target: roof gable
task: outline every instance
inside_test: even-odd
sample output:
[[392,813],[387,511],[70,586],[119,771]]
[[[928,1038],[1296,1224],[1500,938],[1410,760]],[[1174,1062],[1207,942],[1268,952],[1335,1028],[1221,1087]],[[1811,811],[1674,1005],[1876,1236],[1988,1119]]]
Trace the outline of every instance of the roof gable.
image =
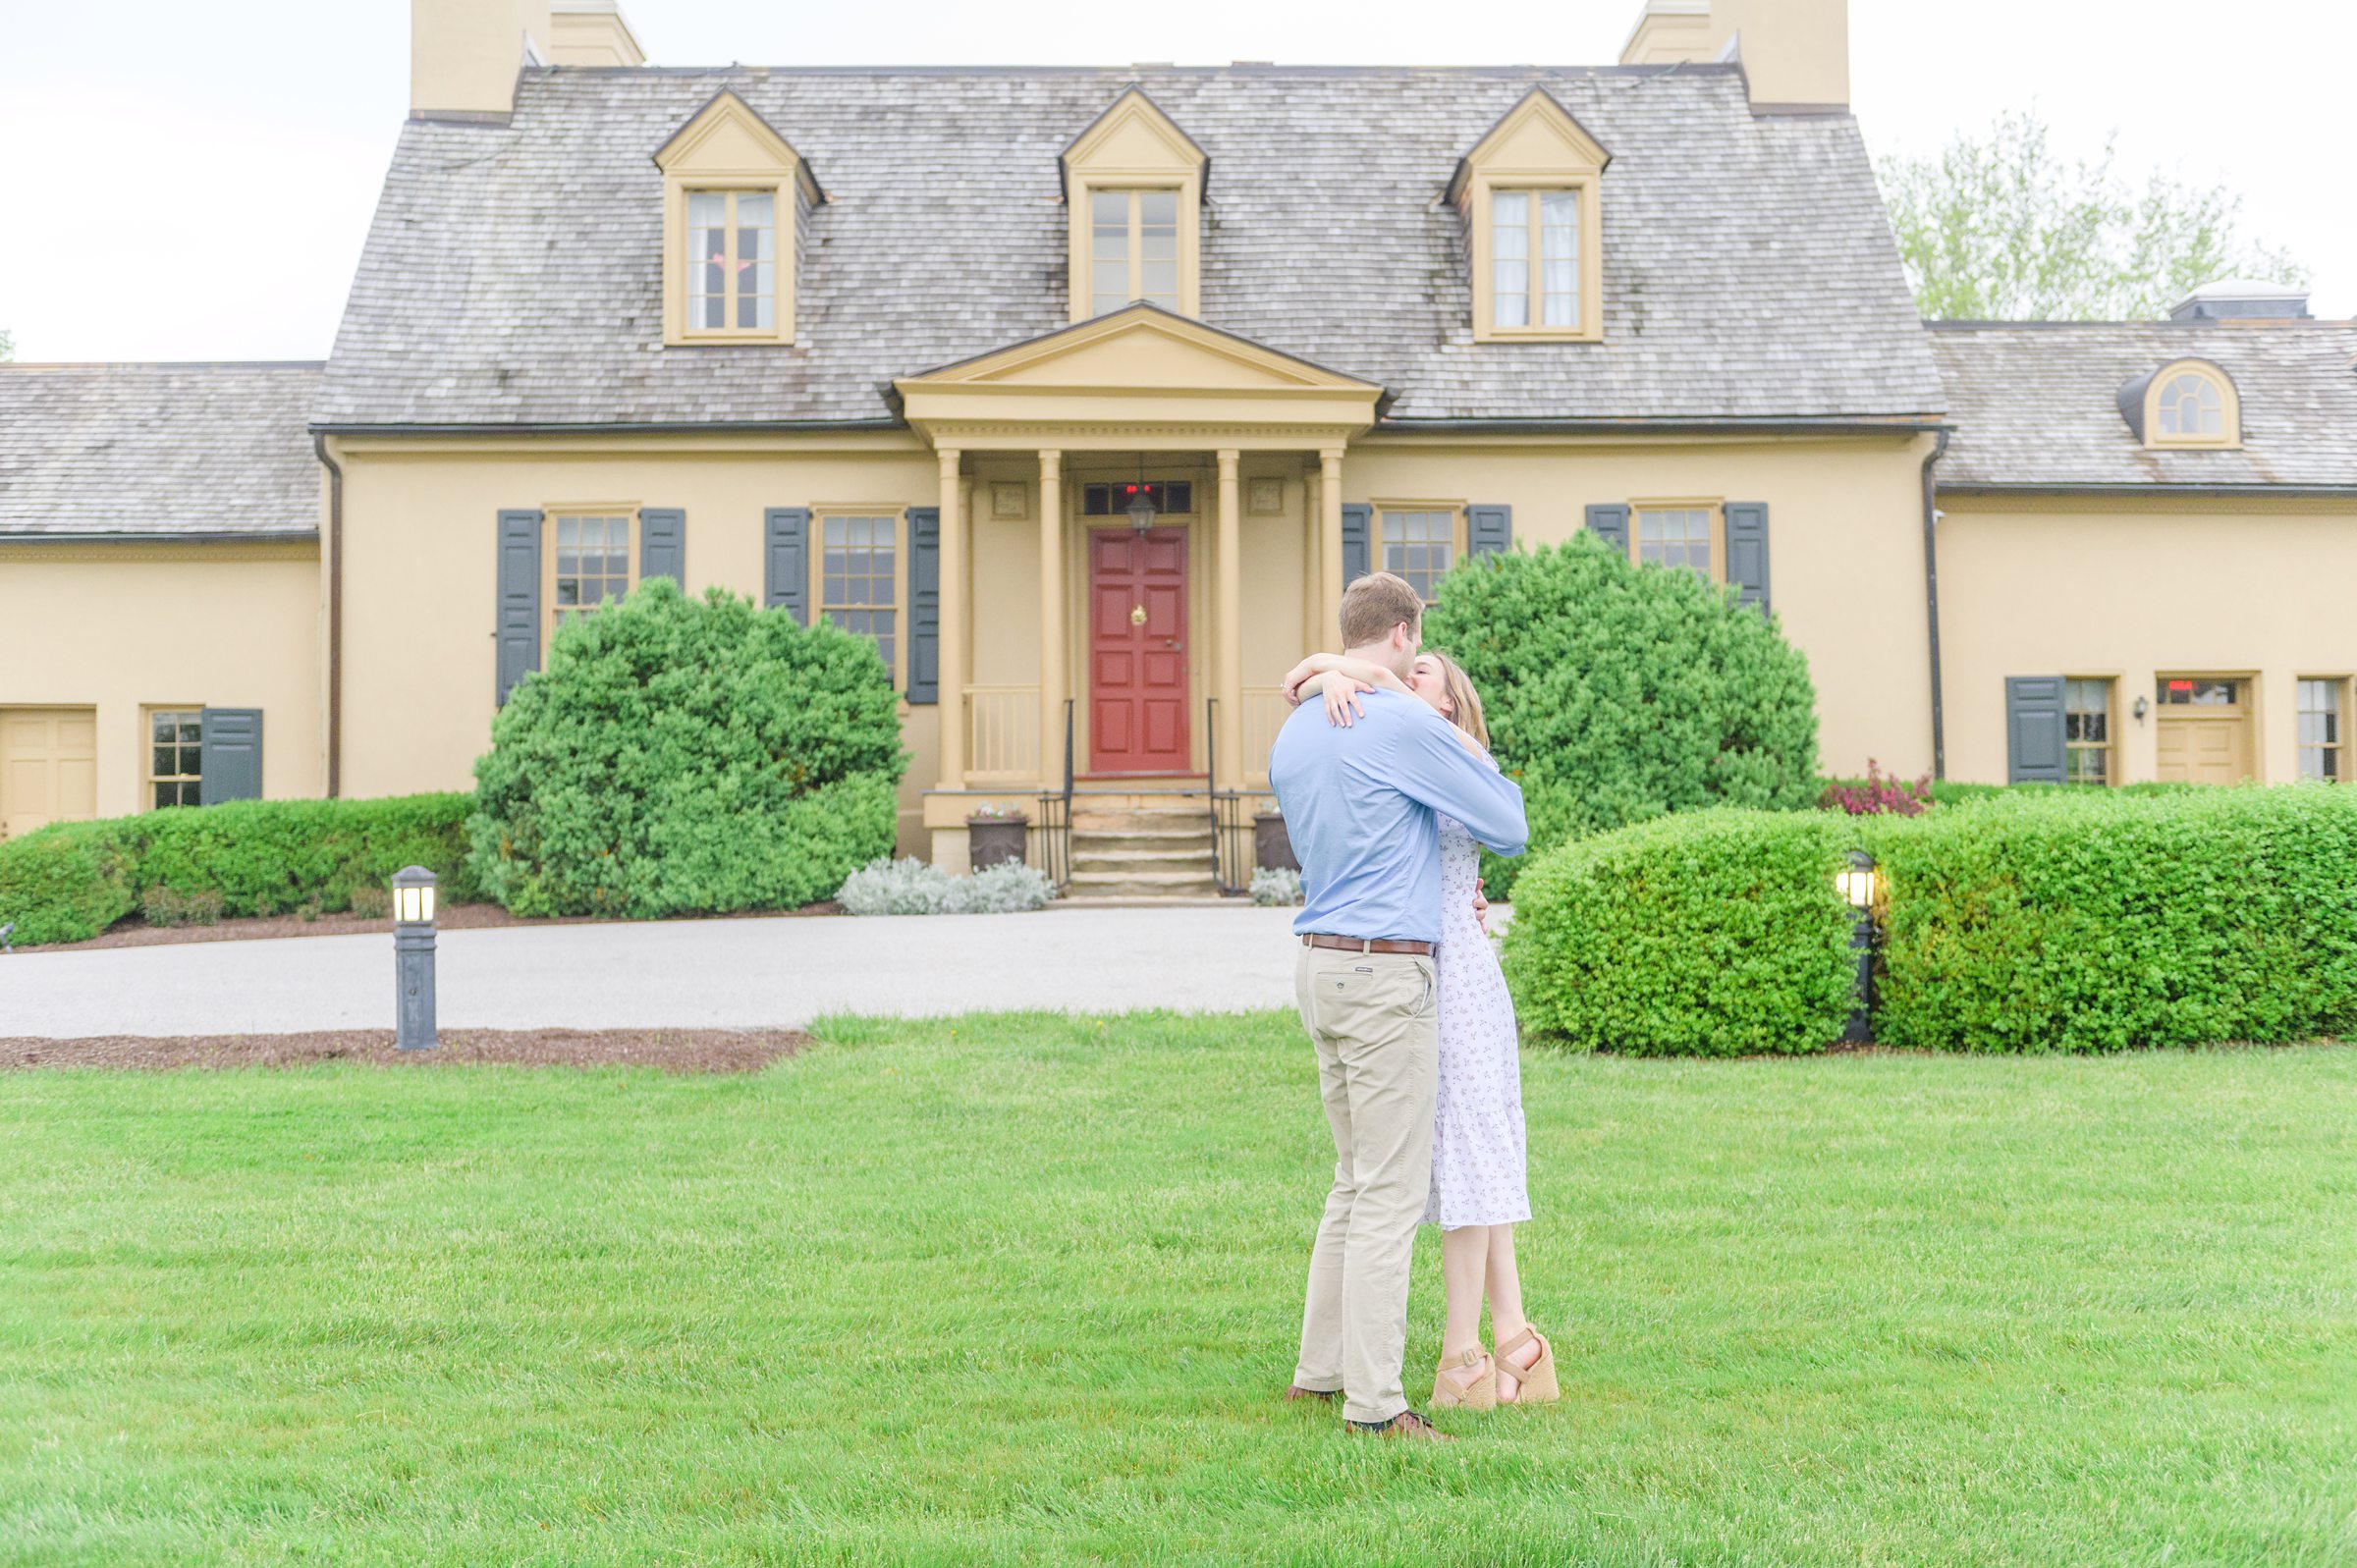
[[1460,158],[1448,188],[1447,199],[1461,202],[1472,177],[1478,173],[1506,175],[1537,175],[1603,171],[1611,161],[1611,155],[1563,105],[1542,87],[1533,87]]
[[668,176],[717,178],[792,172],[813,203],[823,198],[805,160],[781,134],[732,90],[724,88],[707,101],[653,153],[653,162]]
[[1050,389],[1233,391],[1237,392],[1335,391],[1380,394],[1380,385],[1334,371],[1149,304],[1141,303],[989,353],[901,380],[903,390],[918,385]]
[[1064,149],[1059,159],[1069,197],[1071,175],[1076,172],[1134,174],[1208,174],[1209,155],[1140,88],[1131,84]]

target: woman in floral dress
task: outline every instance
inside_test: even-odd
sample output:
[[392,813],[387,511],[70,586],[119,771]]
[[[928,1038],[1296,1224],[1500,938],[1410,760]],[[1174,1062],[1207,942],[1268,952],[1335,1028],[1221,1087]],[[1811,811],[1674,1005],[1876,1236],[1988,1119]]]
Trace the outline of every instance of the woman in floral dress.
[[[1433,1404],[1484,1409],[1501,1402],[1541,1402],[1561,1398],[1552,1348],[1523,1315],[1512,1227],[1530,1217],[1515,1017],[1496,951],[1486,933],[1477,843],[1457,821],[1439,815],[1443,933],[1437,950],[1439,1052],[1431,1189],[1424,1221],[1441,1226],[1447,1320]],[[1443,654],[1419,653],[1405,688],[1452,722],[1461,742],[1493,765],[1479,697],[1461,669]],[[1286,677],[1288,701],[1322,695],[1331,723],[1349,725],[1356,691],[1402,685],[1390,670],[1322,653],[1305,661]],[[1494,1356],[1482,1350],[1479,1322],[1486,1292],[1497,1348]]]

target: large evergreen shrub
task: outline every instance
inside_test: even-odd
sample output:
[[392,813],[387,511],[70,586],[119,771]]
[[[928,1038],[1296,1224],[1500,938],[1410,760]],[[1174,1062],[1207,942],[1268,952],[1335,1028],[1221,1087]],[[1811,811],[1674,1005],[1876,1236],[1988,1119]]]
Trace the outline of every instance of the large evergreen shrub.
[[[1814,691],[1803,656],[1784,640],[1776,622],[1734,603],[1730,592],[1685,571],[1635,566],[1584,532],[1564,545],[1479,559],[1447,575],[1425,622],[1425,641],[1458,659],[1484,699],[1495,753],[1523,788],[1534,851],[1594,832],[1711,804],[1801,810],[1819,795]],[[1511,894],[1516,864],[1486,858],[1492,897]]]
[[1876,1031],[1889,1044],[1974,1051],[2091,1051],[2357,1035],[2357,788],[2304,785],[2131,791],[2046,788],[1871,826],[1890,888]]
[[1854,996],[1853,913],[1839,894],[1836,880],[1854,836],[1849,818],[1825,814],[1714,809],[1672,816],[1575,840],[1537,858],[1520,880],[1504,945],[1506,968],[1521,1023],[1531,1033],[1581,1049],[1651,1054],[1718,1055],[1813,1053],[1839,1039]]
[[824,622],[808,626],[721,590],[689,600],[668,579],[654,578],[623,602],[559,629],[545,669],[521,682],[493,725],[493,749],[476,763],[478,808],[469,823],[473,866],[491,895],[519,914],[609,914],[638,918],[798,905],[831,896],[850,873],[893,848],[897,784],[905,764],[890,678],[872,643]]

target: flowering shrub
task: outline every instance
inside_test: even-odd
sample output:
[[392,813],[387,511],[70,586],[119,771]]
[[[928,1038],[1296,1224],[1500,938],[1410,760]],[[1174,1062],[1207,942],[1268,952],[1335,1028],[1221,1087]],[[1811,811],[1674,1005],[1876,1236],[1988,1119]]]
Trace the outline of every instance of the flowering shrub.
[[1911,817],[1921,814],[1934,803],[1932,779],[1928,773],[1911,783],[1882,773],[1878,762],[1870,758],[1868,777],[1862,781],[1828,781],[1819,800],[1820,809],[1840,811],[1852,816],[1892,814]]
[[988,802],[968,813],[967,822],[974,823],[1007,821],[1012,822],[1028,822],[1028,816],[1020,806],[1012,806],[997,802]]
[[853,915],[917,915],[1026,912],[1042,908],[1056,895],[1053,884],[1043,872],[1018,862],[1002,863],[965,877],[956,877],[914,856],[895,861],[882,856],[848,876],[836,897]]
[[1279,867],[1261,867],[1254,870],[1249,890],[1251,900],[1255,905],[1264,907],[1300,906],[1305,900],[1299,872],[1290,868]]

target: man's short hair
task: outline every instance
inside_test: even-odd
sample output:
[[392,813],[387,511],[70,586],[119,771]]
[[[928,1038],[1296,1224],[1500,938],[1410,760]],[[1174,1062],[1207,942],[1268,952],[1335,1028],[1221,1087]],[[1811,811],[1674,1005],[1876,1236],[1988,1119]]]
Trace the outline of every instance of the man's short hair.
[[1351,581],[1343,595],[1340,612],[1340,632],[1343,648],[1363,647],[1386,640],[1395,625],[1418,626],[1424,606],[1418,591],[1400,576],[1388,572],[1374,572]]

